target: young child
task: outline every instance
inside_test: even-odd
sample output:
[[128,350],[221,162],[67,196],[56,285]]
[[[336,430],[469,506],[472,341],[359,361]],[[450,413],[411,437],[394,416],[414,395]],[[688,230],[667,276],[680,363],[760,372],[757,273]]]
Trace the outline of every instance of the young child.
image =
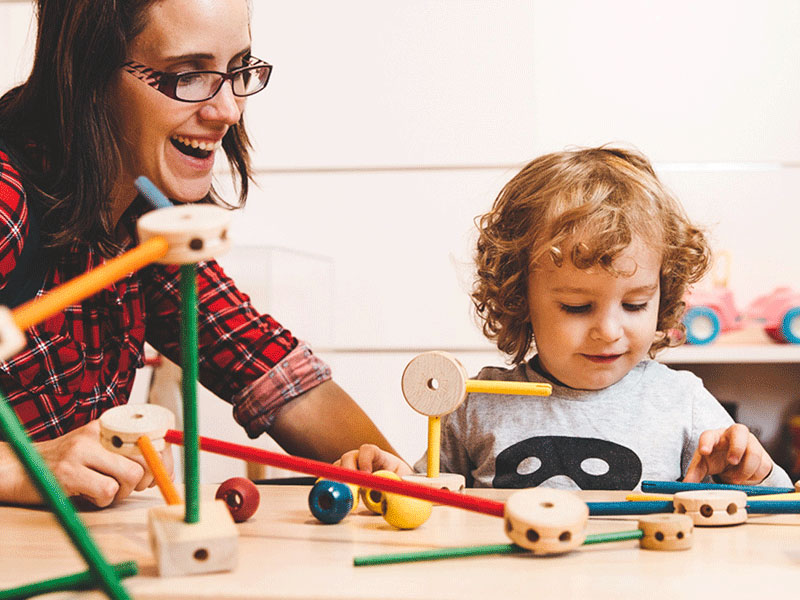
[[[636,152],[611,146],[548,154],[532,161],[503,188],[490,212],[480,217],[476,258],[477,272],[472,298],[485,335],[513,359],[513,368],[484,367],[477,379],[552,383],[553,393],[549,397],[471,394],[456,411],[442,419],[441,471],[464,474],[470,487],[520,488],[543,485],[572,489],[638,489],[642,480],[699,481],[713,477],[727,483],[791,486],[790,480],[743,424],[736,424],[693,373],[673,370],[651,359],[659,349],[678,344],[686,287],[700,280],[709,267],[709,248],[702,232],[690,223],[679,204],[661,184],[647,158]],[[412,470],[400,459],[369,444],[342,456],[341,465],[366,470],[389,469],[404,475]],[[419,471],[425,471],[425,457],[416,464]]]

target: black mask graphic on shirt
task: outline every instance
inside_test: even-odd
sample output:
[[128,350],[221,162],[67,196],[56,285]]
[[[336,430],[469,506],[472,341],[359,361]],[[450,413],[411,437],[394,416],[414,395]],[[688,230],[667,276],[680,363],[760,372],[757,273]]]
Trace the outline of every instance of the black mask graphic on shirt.
[[[569,477],[583,490],[632,490],[640,479],[642,472],[642,463],[638,456],[630,449],[610,441],[593,438],[586,438],[559,436],[541,436],[523,440],[505,449],[496,457],[494,484],[494,488],[518,488],[535,487],[552,477],[562,475]],[[608,465],[608,470],[599,476],[583,470],[582,463],[588,459],[598,459]],[[520,474],[518,470],[522,462],[530,458],[537,458],[541,464],[533,473]]]

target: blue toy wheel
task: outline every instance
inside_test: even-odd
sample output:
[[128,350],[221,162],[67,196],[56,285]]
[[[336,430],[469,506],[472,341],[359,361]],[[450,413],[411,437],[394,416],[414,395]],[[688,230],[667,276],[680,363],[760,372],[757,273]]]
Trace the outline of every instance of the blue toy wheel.
[[698,345],[711,343],[719,334],[721,328],[719,318],[714,310],[706,306],[697,306],[689,308],[684,317],[683,321],[686,328],[686,339],[688,343]]
[[794,344],[800,344],[800,307],[793,307],[785,313],[781,320],[779,329],[782,336],[787,342]]
[[339,522],[352,510],[354,503],[353,494],[349,486],[343,483],[326,480],[319,480],[312,488],[309,494],[308,501],[309,508],[314,516],[323,523],[334,524]]

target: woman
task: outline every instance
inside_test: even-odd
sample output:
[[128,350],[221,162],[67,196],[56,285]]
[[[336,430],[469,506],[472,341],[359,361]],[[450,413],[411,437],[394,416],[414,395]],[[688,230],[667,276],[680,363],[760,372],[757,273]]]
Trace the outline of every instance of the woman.
[[[220,201],[210,184],[215,156],[223,151],[235,174],[243,205],[249,182],[249,142],[241,119],[246,97],[265,89],[272,67],[251,55],[248,0],[38,0],[38,30],[35,59],[29,79],[0,98],[0,292],[11,306],[42,293],[135,245],[135,219],[148,209],[133,187],[135,177],[145,175],[175,202]],[[96,419],[106,409],[127,401],[145,339],[171,360],[179,361],[178,268],[153,264],[28,331],[28,348],[0,366],[0,387],[69,495],[82,496],[101,507],[153,484],[142,463],[103,450]],[[198,266],[200,382],[233,405],[234,417],[253,438],[267,431],[287,452],[332,461],[345,451],[367,441],[391,448],[364,412],[330,379],[330,369],[269,315],[259,315],[213,261]],[[39,498],[6,443],[0,445],[0,502],[35,503]]]

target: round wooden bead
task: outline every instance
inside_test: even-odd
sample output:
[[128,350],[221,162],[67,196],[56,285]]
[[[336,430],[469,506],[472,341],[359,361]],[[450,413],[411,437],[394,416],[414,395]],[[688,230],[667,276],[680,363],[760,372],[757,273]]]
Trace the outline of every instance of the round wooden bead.
[[693,521],[688,515],[673,513],[669,514],[656,514],[639,517],[638,528],[643,531],[643,536],[640,540],[640,547],[652,550],[683,550],[691,548],[693,540]]
[[316,482],[309,493],[308,500],[309,509],[318,520],[326,524],[334,524],[339,522],[350,513],[354,505],[354,500],[352,490],[347,484],[323,479]]
[[745,522],[747,518],[746,506],[747,502],[747,496],[743,491],[729,490],[695,490],[675,493],[673,499],[674,513],[685,514],[691,517],[696,526],[719,526],[740,524]]
[[155,450],[160,451],[166,447],[164,439],[167,430],[174,428],[175,418],[173,413],[167,409],[158,405],[150,404],[125,404],[109,409],[99,417],[101,444],[107,449],[116,453],[128,456],[138,456],[140,452],[136,443],[141,436],[148,436]]
[[[375,514],[382,514],[381,504],[383,499],[383,492],[376,490],[372,490],[362,487],[360,490],[361,497],[365,507]],[[373,475],[399,480],[401,480],[401,477],[392,471],[386,470],[380,470],[373,473]]]
[[448,473],[441,473],[436,477],[429,477],[423,474],[419,474],[403,475],[402,480],[439,489],[444,489],[455,492],[462,492],[465,488],[465,478],[462,474]]
[[567,552],[578,547],[584,542],[586,535],[585,530],[589,514],[588,506],[573,493],[563,490],[544,488],[531,488],[512,493],[505,505],[505,524],[506,534],[515,544],[530,550],[536,555],[557,554]]
[[[360,488],[357,484],[344,483],[350,488],[353,498],[353,506],[351,512],[356,510],[358,508],[360,496]],[[321,481],[325,481],[325,477],[320,477],[316,479],[315,483],[319,483]]]
[[399,529],[413,529],[418,527],[427,521],[432,512],[432,506],[431,502],[392,493],[384,493],[381,505],[381,513],[386,522]]
[[432,351],[420,354],[409,362],[404,371],[401,381],[402,392],[408,404],[416,411],[427,416],[437,417],[453,412],[466,399],[466,384],[468,377],[465,369],[457,359],[448,353],[439,351]]
[[230,212],[220,207],[207,204],[183,204],[151,211],[139,218],[137,225],[141,243],[157,235],[165,238],[169,246],[168,253],[158,261],[167,264],[189,264],[212,259],[226,251],[230,245],[228,234],[231,218]]
[[256,511],[260,502],[260,494],[256,486],[251,480],[241,477],[234,477],[228,479],[222,483],[216,491],[215,498],[224,501],[228,508],[234,521],[238,523],[243,522],[250,518]]

